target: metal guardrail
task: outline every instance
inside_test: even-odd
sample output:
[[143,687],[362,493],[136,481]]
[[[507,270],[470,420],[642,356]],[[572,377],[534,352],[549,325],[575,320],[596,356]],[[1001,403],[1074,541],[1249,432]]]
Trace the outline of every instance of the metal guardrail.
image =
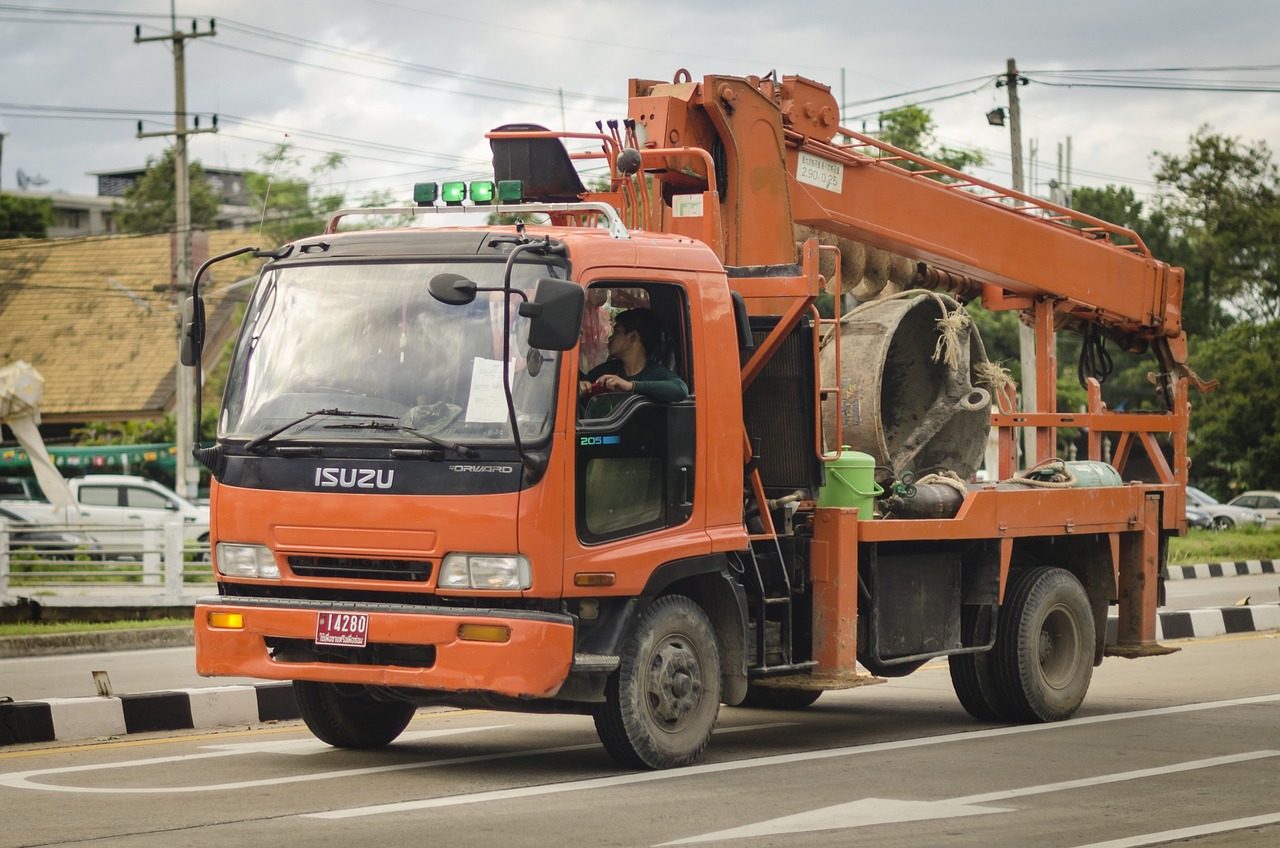
[[27,598],[50,606],[183,605],[215,590],[209,544],[184,539],[185,524],[177,521],[162,524],[75,525],[16,522],[0,519],[0,604]]

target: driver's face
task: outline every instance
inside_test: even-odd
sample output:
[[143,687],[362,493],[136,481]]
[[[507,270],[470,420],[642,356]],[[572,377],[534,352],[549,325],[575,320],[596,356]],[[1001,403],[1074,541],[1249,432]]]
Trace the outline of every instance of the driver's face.
[[608,351],[611,356],[616,356],[625,349],[634,332],[619,325],[615,324],[608,340]]

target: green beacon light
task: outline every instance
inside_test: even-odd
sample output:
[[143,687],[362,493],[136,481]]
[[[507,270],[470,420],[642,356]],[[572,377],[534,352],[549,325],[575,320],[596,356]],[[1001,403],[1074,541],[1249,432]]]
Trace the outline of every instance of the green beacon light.
[[505,180],[497,182],[497,194],[499,203],[520,203],[523,199],[523,185],[521,180]]
[[467,194],[467,186],[465,182],[459,181],[443,182],[441,195],[445,204],[453,206],[461,205],[466,198]]
[[439,189],[437,183],[431,182],[425,182],[414,184],[414,200],[417,206],[433,206],[439,195]]
[[469,188],[471,200],[476,204],[489,204],[493,202],[494,194],[494,182],[487,180],[482,181],[473,181]]

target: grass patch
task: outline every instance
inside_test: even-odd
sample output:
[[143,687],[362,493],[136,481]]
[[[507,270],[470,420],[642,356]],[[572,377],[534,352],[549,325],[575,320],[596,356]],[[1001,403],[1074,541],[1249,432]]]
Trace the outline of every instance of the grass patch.
[[15,624],[0,624],[0,638],[4,635],[44,635],[52,633],[90,633],[96,630],[139,630],[147,628],[177,628],[177,626],[191,626],[191,619],[151,619],[144,621],[54,621],[48,624],[33,624],[28,621]]
[[43,623],[14,623],[0,624],[0,636],[21,636],[120,630],[127,630],[162,627],[183,626],[191,626],[192,620],[187,618],[163,618],[150,620],[130,620],[106,622],[65,622]]
[[1229,561],[1269,559],[1280,559],[1280,527],[1246,527],[1220,531],[1192,529],[1186,537],[1169,539],[1169,565],[1183,565]]

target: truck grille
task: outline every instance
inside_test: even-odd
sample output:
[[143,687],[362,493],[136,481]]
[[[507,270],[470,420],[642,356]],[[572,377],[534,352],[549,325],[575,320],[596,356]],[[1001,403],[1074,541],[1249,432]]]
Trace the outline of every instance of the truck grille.
[[307,577],[359,579],[424,583],[430,579],[432,572],[432,563],[423,561],[292,555],[288,557],[288,564],[294,574]]

